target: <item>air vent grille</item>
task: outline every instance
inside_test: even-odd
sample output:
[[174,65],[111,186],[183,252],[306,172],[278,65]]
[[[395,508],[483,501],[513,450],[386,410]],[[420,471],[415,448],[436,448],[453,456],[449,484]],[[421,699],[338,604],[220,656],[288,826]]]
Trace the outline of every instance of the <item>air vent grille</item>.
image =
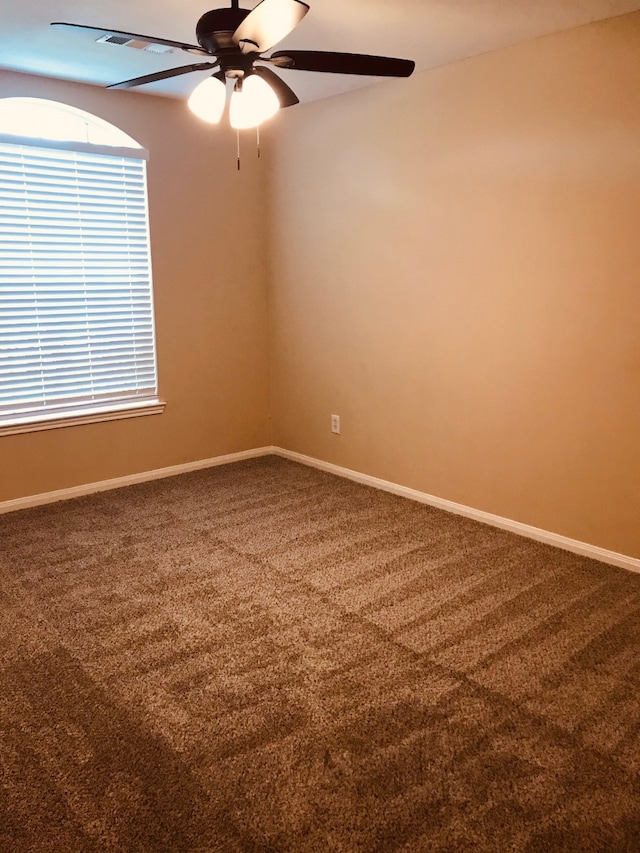
[[120,45],[126,45],[131,39],[125,36],[120,36],[113,35],[109,36],[102,36],[96,40],[100,43],[106,43]]
[[148,52],[159,54],[171,53],[172,49],[168,46],[155,43],[149,43],[146,47],[142,48]]
[[124,46],[138,50],[142,50],[157,54],[164,54],[173,52],[171,46],[153,43],[140,39],[132,38],[128,36],[117,35],[113,35],[105,35],[95,40],[99,43],[111,44],[119,46]]

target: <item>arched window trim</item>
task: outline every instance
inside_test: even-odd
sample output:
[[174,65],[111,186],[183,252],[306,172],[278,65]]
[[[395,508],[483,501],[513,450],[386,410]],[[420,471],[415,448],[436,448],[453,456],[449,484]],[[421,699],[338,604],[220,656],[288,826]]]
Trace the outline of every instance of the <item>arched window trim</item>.
[[[44,98],[20,97],[12,96],[0,98],[0,133],[7,133],[39,139],[85,142],[95,145],[104,145],[116,148],[144,148],[140,143],[125,131],[105,119],[61,101],[52,101]],[[39,129],[37,133],[31,133],[28,129],[35,126]]]
[[[120,128],[105,120],[77,107],[61,102],[41,98],[8,96],[0,99],[0,139],[18,144],[46,145],[64,150],[87,151],[110,153],[125,152],[124,156],[148,160],[148,153],[140,143]],[[34,121],[38,120],[39,130],[37,134],[25,132]],[[46,132],[56,121],[57,116],[60,123],[54,132]],[[96,135],[100,141],[90,139],[91,135]]]
[[0,133],[0,143],[5,143],[19,145],[25,145],[33,147],[102,154],[144,160],[149,160],[148,150],[141,148],[134,148],[102,145],[70,140],[53,140],[45,138],[28,137],[6,133]]

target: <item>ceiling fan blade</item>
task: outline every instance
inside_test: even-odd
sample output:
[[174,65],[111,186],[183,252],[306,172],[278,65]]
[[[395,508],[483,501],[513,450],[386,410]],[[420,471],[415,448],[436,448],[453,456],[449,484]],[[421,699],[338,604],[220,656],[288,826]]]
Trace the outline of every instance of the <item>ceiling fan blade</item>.
[[415,62],[408,60],[371,55],[318,51],[278,51],[269,58],[276,66],[284,68],[320,72],[393,77],[409,77],[415,69]]
[[238,44],[244,53],[257,52],[261,53],[270,49],[292,31],[301,21],[309,10],[309,6],[301,0],[262,0],[246,17],[233,34],[233,41]]
[[112,43],[117,44],[126,44],[130,41],[146,42],[151,45],[160,45],[180,49],[188,52],[209,55],[207,51],[203,50],[200,46],[172,40],[115,30],[63,22],[52,22],[51,26],[82,30],[101,35],[112,36]]
[[261,77],[273,89],[277,96],[280,103],[281,108],[292,106],[299,103],[299,99],[293,91],[281,78],[268,68],[260,66],[254,66],[254,72]]
[[126,89],[153,82],[197,71],[211,69],[216,67],[220,64],[217,62],[211,62],[199,63],[166,70],[135,78],[108,86],[109,89]]

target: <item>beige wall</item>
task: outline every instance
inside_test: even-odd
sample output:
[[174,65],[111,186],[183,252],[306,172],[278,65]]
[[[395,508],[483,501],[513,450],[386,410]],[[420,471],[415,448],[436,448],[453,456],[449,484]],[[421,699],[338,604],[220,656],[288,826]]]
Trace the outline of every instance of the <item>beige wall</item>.
[[183,102],[128,92],[107,92],[99,88],[4,72],[0,74],[0,96],[30,96],[54,99],[80,107],[122,128],[150,151],[148,179],[159,371],[160,395],[168,404],[162,415],[0,438],[0,501],[74,486],[269,444],[266,295],[263,170],[248,147],[240,174],[236,170],[234,133],[228,128],[210,128],[193,119]]
[[[636,14],[572,31],[290,111],[279,125],[270,166],[270,285],[274,442],[287,448],[585,542],[640,558],[640,62],[640,16]],[[329,434],[329,413],[342,415],[342,436]]]

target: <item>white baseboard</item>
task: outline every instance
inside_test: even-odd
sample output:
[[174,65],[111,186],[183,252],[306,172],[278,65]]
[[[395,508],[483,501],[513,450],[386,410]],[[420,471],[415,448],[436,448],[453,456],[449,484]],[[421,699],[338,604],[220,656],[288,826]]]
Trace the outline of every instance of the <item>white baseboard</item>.
[[311,457],[274,446],[272,452],[285,458],[382,490],[485,523],[520,535],[541,542],[612,565],[640,573],[640,560],[632,557],[608,550],[538,528],[409,488]]
[[494,526],[568,551],[635,572],[640,574],[640,560],[632,557],[615,552],[457,503],[314,458],[275,446],[267,446],[240,452],[181,464],[78,486],[0,502],[0,514],[42,505],[104,491],[267,455],[277,455],[332,474]]
[[268,446],[202,460],[195,461],[125,476],[20,498],[0,502],[0,514],[42,505],[59,501],[163,478],[267,455],[275,454],[275,448]]

